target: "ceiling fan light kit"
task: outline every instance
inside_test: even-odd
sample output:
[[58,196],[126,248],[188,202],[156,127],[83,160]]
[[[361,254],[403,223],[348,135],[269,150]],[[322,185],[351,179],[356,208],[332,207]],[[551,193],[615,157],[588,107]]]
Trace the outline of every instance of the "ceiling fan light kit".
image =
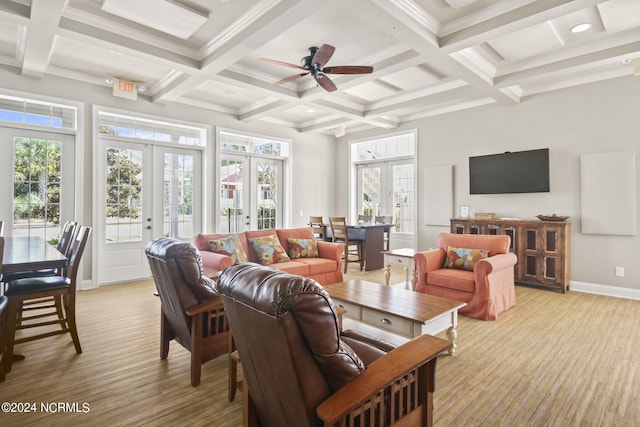
[[281,61],[264,58],[258,58],[259,61],[272,64],[298,69],[304,72],[290,76],[281,80],[271,83],[274,85],[281,85],[305,76],[310,75],[314,78],[318,85],[330,93],[338,89],[335,84],[326,74],[367,74],[373,72],[373,66],[341,66],[325,67],[335,51],[335,47],[324,43],[320,48],[314,46],[309,48],[309,55],[302,58],[300,66]]

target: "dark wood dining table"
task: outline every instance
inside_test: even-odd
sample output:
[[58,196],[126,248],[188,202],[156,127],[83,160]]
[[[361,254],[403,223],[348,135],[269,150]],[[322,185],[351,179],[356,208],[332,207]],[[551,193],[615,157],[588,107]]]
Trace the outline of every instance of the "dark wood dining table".
[[[384,250],[384,235],[385,231],[389,231],[395,224],[366,224],[347,225],[347,230],[349,239],[364,239],[364,252],[365,266],[363,270],[368,271],[380,269],[384,267],[384,256],[382,253]],[[330,225],[325,224],[325,236],[330,240],[332,235]]]
[[67,263],[67,259],[55,246],[48,243],[42,237],[36,236],[9,236],[5,238],[5,245],[2,263],[2,273],[4,274],[45,269],[64,267]]

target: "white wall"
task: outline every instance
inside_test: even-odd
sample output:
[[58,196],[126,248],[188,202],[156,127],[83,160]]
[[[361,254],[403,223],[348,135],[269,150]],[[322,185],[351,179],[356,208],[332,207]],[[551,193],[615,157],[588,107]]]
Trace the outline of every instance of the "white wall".
[[[448,227],[424,226],[424,205],[428,203],[422,187],[424,168],[431,166],[454,165],[454,212],[459,212],[459,205],[469,205],[472,212],[495,212],[500,216],[518,217],[530,219],[540,214],[570,215],[572,224],[571,247],[571,282],[582,282],[640,291],[640,236],[582,235],[580,228],[580,154],[620,151],[635,151],[637,165],[640,165],[640,77],[624,77],[615,80],[563,90],[553,93],[533,96],[516,105],[491,105],[445,115],[417,120],[402,127],[408,129],[418,128],[419,214],[418,248],[423,249],[435,246],[438,233],[448,231]],[[550,167],[551,189],[549,193],[487,195],[469,195],[468,160],[469,156],[542,148],[550,147]],[[340,138],[336,160],[346,169],[347,141],[366,137],[385,135],[380,131],[367,131]],[[345,192],[346,186],[339,186],[336,208],[348,207],[348,196]],[[625,277],[615,277],[615,266],[625,267]],[[339,171],[339,180],[346,179],[346,172]],[[636,189],[640,189],[640,174],[638,172]],[[611,221],[616,221],[616,212],[611,212]]]

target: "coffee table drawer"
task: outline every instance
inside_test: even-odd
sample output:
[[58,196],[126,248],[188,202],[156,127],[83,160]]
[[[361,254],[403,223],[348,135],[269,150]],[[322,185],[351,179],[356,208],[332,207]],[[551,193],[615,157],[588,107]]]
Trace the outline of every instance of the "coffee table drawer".
[[413,263],[413,259],[408,257],[392,255],[387,255],[387,265],[400,265],[408,268],[412,268]]
[[363,307],[362,310],[362,321],[373,326],[401,335],[412,337],[413,335],[413,323],[412,321],[375,310]]
[[339,300],[334,299],[334,304],[343,308],[347,311],[343,316],[357,320],[361,320],[361,307],[357,305]]

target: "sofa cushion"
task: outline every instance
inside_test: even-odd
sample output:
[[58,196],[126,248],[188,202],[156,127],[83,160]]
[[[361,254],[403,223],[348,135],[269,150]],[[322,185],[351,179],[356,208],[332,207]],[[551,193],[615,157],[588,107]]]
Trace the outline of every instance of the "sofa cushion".
[[274,234],[265,236],[252,238],[248,239],[253,249],[260,264],[267,265],[283,262],[290,261],[289,257],[280,243],[277,235]]
[[427,273],[426,278],[427,287],[430,285],[472,293],[475,291],[474,273],[464,270],[450,269],[444,268]]
[[304,258],[318,258],[318,250],[317,243],[315,239],[301,239],[289,237],[288,240],[288,254],[291,259]]
[[480,260],[488,257],[489,251],[486,249],[460,248],[452,246],[448,246],[444,267],[447,268],[458,269],[470,271],[474,270],[475,263]]
[[297,262],[300,260],[292,260],[288,261],[280,262],[275,264],[271,264],[270,267],[279,270],[292,274],[303,276],[309,276],[310,273],[308,265],[303,263]]
[[294,261],[304,264],[308,266],[309,274],[313,275],[315,274],[319,274],[335,272],[336,270],[341,271],[339,263],[331,259],[321,258],[299,258]]
[[248,258],[238,236],[236,235],[229,235],[229,236],[209,241],[210,251],[230,256],[234,264],[241,262],[246,262]]

